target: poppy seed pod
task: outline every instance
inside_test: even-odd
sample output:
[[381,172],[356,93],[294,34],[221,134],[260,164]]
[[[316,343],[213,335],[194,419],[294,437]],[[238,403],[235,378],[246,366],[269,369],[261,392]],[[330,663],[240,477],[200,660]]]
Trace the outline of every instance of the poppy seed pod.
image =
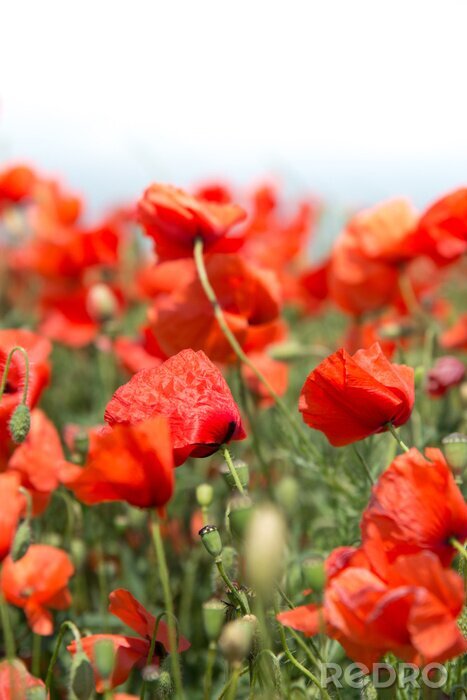
[[213,495],[214,491],[211,485],[206,483],[203,483],[198,486],[196,490],[196,497],[198,505],[203,508],[208,508],[211,504],[213,500]]
[[317,556],[315,557],[309,557],[303,562],[302,567],[306,585],[313,591],[320,591],[325,587],[326,576],[323,558]]
[[220,535],[218,530],[216,526],[210,525],[205,525],[199,532],[202,542],[206,550],[213,558],[217,558],[222,552],[222,543]]
[[29,433],[31,421],[30,411],[28,406],[24,404],[19,404],[14,411],[9,422],[9,428],[11,436],[15,444],[19,444],[23,443]]
[[442,442],[444,454],[447,462],[451,468],[460,471],[467,467],[467,435],[460,433],[453,433],[443,438]]
[[[249,467],[243,460],[233,459],[233,464],[240,482],[243,488],[247,488],[249,481]],[[220,472],[230,489],[235,489],[237,486],[233,476],[226,462],[224,462],[220,468]]]
[[87,655],[82,651],[78,651],[73,658],[70,670],[69,689],[71,697],[75,700],[89,700],[94,692],[94,671]]
[[247,496],[242,496],[238,495],[231,499],[228,506],[228,522],[231,534],[239,539],[242,539],[248,525],[252,512],[252,500]]
[[245,539],[245,554],[246,570],[248,578],[254,588],[264,593],[271,591],[283,568],[286,542],[286,530],[283,518],[279,510],[271,505],[263,505],[254,510],[247,528]]
[[225,605],[218,598],[214,598],[203,603],[202,610],[203,623],[206,635],[209,641],[213,641],[217,640],[219,636],[225,621]]
[[249,653],[253,637],[253,627],[250,621],[242,619],[238,619],[228,623],[223,629],[219,641],[219,647],[222,653],[229,663],[233,665],[237,665],[241,663]]

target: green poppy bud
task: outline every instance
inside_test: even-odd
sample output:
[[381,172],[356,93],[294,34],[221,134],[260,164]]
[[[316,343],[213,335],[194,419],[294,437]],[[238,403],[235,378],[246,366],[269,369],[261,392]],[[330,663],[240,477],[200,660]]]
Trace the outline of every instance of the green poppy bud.
[[73,538],[70,544],[70,550],[73,562],[77,569],[81,568],[86,560],[87,556],[87,548],[83,541],[78,538]]
[[310,557],[303,562],[303,572],[306,585],[313,591],[320,591],[324,588],[326,580],[326,576],[323,559],[319,557]]
[[19,526],[16,532],[11,549],[11,556],[13,561],[16,562],[22,558],[27,552],[32,541],[32,534],[29,520],[24,520]]
[[[247,464],[242,460],[236,459],[232,460],[234,466],[240,482],[243,488],[247,488],[249,483],[249,468]],[[236,489],[236,484],[232,474],[226,462],[224,462],[220,468],[220,472],[225,480],[230,489]]]
[[279,505],[283,508],[286,513],[294,513],[299,500],[300,490],[300,486],[297,480],[291,476],[285,476],[277,483],[274,489],[275,496]]
[[92,697],[95,687],[94,672],[88,657],[83,651],[77,651],[73,657],[70,669],[69,690],[71,697],[75,700],[88,700]]
[[214,598],[203,603],[202,610],[202,614],[205,632],[209,641],[213,641],[217,640],[219,636],[225,621],[225,606],[218,598]]
[[443,438],[442,442],[445,458],[451,468],[460,471],[467,467],[467,435],[460,433],[453,433]]
[[253,627],[250,621],[242,619],[237,619],[226,624],[219,639],[219,647],[221,652],[230,664],[237,665],[241,663],[246,657],[250,650],[253,637]]
[[417,366],[414,371],[414,384],[416,388],[421,387],[422,384],[424,380],[425,374],[425,370],[423,366]]
[[196,490],[196,496],[197,502],[200,507],[208,508],[211,504],[213,500],[213,488],[210,484],[204,483],[198,486]]
[[24,404],[19,404],[14,411],[9,422],[9,430],[14,443],[17,444],[24,442],[30,430],[30,410],[28,406]]
[[247,496],[236,496],[230,500],[228,511],[228,521],[231,533],[237,538],[242,539],[252,515],[252,500]]
[[210,525],[205,525],[199,532],[203,544],[206,550],[213,558],[217,558],[221,554],[223,549],[222,544],[221,538],[218,530],[216,526]]
[[114,646],[111,640],[107,639],[103,639],[95,643],[94,650],[94,660],[97,671],[103,680],[109,680],[115,665],[115,655]]

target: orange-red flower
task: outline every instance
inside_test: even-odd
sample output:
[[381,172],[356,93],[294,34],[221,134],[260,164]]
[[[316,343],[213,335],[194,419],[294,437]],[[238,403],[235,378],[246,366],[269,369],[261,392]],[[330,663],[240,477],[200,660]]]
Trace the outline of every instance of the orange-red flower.
[[17,165],[8,168],[0,172],[0,213],[4,207],[13,204],[17,204],[30,197],[36,181],[36,174],[27,166],[21,165]]
[[168,422],[165,417],[153,413],[153,416],[134,425],[117,425],[111,430],[105,429],[100,433],[95,432],[90,435],[90,444],[87,459],[84,468],[68,464],[61,472],[61,479],[75,494],[78,499],[87,504],[92,504],[108,501],[124,501],[142,508],[162,508],[167,504],[173,494],[174,484],[172,445]]
[[[207,274],[221,306],[227,323],[240,344],[245,348],[261,350],[276,337],[281,322],[279,318],[280,304],[280,291],[274,273],[254,267],[236,255],[211,255],[206,258]],[[175,288],[171,294],[159,295],[150,311],[149,320],[162,350],[168,357],[186,348],[202,350],[214,361],[225,362],[235,361],[236,357],[220,328],[212,307],[198,279],[193,264],[193,275],[191,281]],[[182,274],[186,273],[184,264]]]
[[[283,396],[287,390],[289,374],[289,369],[286,363],[275,360],[264,353],[250,353],[249,358],[255,366],[259,370],[272,386],[277,395]],[[257,400],[260,406],[267,407],[274,405],[275,402],[270,393],[251,368],[247,365],[242,365],[242,373],[249,390]]]
[[[94,662],[95,644],[102,640],[108,640],[113,643],[115,658],[114,668],[110,680],[110,688],[114,688],[126,681],[133,667],[141,667],[145,665],[156,623],[156,618],[144,608],[142,604],[128,591],[124,589],[117,589],[112,592],[109,597],[110,602],[109,611],[137,633],[140,637],[108,634],[99,634],[82,637],[82,645],[85,652],[89,657],[94,667],[97,692],[104,692],[104,683]],[[156,641],[164,647],[169,649],[167,624],[162,619],[158,624]],[[184,637],[180,635],[178,651],[182,652],[189,648],[190,644]],[[76,641],[67,648],[72,654],[76,652]],[[154,661],[157,661],[157,648]]]
[[379,549],[384,550],[389,561],[403,554],[409,554],[424,550],[429,550],[435,553],[445,565],[449,564],[456,551],[450,544],[450,539],[455,538],[462,542],[467,538],[467,505],[440,450],[430,448],[425,451],[426,459],[417,449],[412,449],[396,458],[382,475],[373,490],[371,500],[362,517],[363,548],[372,546],[372,542],[377,542]]
[[444,568],[434,553],[426,551],[409,556],[402,556],[386,569],[386,577],[382,578],[372,570],[371,563],[360,550],[341,548],[330,555],[327,564],[327,581],[322,606],[312,605],[301,606],[278,615],[281,623],[301,631],[308,637],[323,632],[340,642],[350,658],[369,667],[389,652],[408,662],[419,664],[444,661],[467,651],[467,642],[457,625],[457,619],[462,610],[464,595],[462,579],[453,571]]
[[[30,331],[24,330],[0,330],[0,378],[3,373],[9,352],[16,346],[21,346],[27,351],[29,359],[29,380],[27,400],[27,405],[31,408],[36,405],[43,390],[48,385],[50,374],[50,366],[48,360],[51,350],[51,345],[48,340]],[[7,426],[9,418],[16,407],[22,400],[25,376],[25,363],[23,355],[19,352],[15,352],[11,362],[4,394],[0,401],[0,440],[7,440]]]
[[140,329],[140,337],[137,339],[133,339],[123,336],[118,337],[114,343],[114,351],[119,361],[127,372],[132,374],[143,369],[159,366],[167,357],[162,351],[151,327],[145,326]]
[[20,492],[21,481],[18,474],[11,472],[0,473],[0,490],[2,502],[2,506],[0,509],[0,563],[9,553],[20,518],[24,511],[26,503],[25,498]]
[[50,610],[63,610],[68,608],[71,603],[71,596],[67,586],[70,578],[74,572],[74,568],[66,552],[55,547],[47,545],[33,544],[22,558],[14,563],[10,556],[4,560],[0,575],[0,587],[6,600],[17,607],[24,609],[29,625],[34,633],[47,636],[53,633],[53,622]]
[[31,675],[27,670],[22,661],[15,659],[10,661],[7,660],[0,662],[0,700],[29,700],[32,696],[28,691],[35,688],[45,688],[45,684],[42,680]]
[[453,350],[467,350],[467,313],[459,315],[459,317],[452,327],[443,332],[440,338],[440,343],[443,348]]
[[42,513],[47,506],[52,492],[56,489],[59,483],[59,473],[65,458],[63,452],[59,435],[53,424],[40,409],[34,409],[31,414],[31,423],[29,432],[25,441],[16,448],[9,460],[7,465],[8,471],[17,473],[21,480],[21,485],[30,491],[33,501],[33,510],[34,514]]
[[245,435],[238,408],[221,373],[203,352],[187,349],[170,358],[158,367],[140,371],[116,391],[105,411],[105,419],[112,426],[118,424],[133,425],[156,414],[166,416],[169,422],[175,465],[180,465],[189,457],[205,457],[217,451],[221,445],[230,441],[243,439]]
[[182,190],[168,185],[153,184],[144,193],[138,204],[139,218],[147,234],[154,239],[159,260],[168,260],[176,258],[190,257],[193,253],[194,242],[199,236],[203,240],[206,251],[229,252],[238,248],[242,239],[227,235],[235,224],[243,220],[246,216],[244,210],[236,204],[211,202],[203,198],[190,195]]
[[404,424],[410,416],[414,401],[414,370],[408,366],[391,364],[385,356],[377,342],[369,348],[360,350],[352,356],[342,349],[325,359],[310,373],[302,389],[299,402],[299,409],[306,424],[325,433],[330,443],[335,446],[343,446],[362,439],[370,435],[387,430],[387,423],[391,422],[395,427]]

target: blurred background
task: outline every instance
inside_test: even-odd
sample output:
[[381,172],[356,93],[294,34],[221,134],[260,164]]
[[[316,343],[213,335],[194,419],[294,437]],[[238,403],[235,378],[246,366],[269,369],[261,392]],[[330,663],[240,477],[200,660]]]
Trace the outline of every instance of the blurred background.
[[390,196],[407,195],[421,206],[452,188],[467,183],[467,130],[466,49],[467,3],[463,0],[305,0],[301,1],[225,0],[79,0],[0,1],[0,164],[22,159],[52,175],[57,174],[86,197],[95,213],[117,201],[133,199],[152,179],[187,186],[216,176],[246,185],[273,174],[291,190],[312,192],[341,206],[369,204]]

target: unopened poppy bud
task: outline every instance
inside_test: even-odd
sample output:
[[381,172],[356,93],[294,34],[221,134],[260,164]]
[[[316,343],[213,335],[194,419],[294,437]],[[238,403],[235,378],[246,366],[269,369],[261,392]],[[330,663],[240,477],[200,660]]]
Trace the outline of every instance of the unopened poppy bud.
[[414,370],[414,384],[416,388],[418,388],[422,386],[425,376],[425,368],[422,366],[417,366]]
[[160,698],[160,700],[165,700],[171,697],[173,693],[173,686],[171,677],[168,671],[164,670],[160,672],[160,673],[154,684],[154,688],[156,692],[156,697]]
[[97,641],[94,647],[94,662],[98,673],[102,678],[104,680],[109,680],[115,665],[115,654],[113,642],[108,639],[103,639]]
[[445,458],[451,468],[460,471],[467,467],[467,435],[460,433],[454,433],[445,437],[442,441]]
[[93,320],[99,323],[104,323],[114,318],[118,309],[118,303],[115,295],[109,286],[103,283],[99,283],[93,285],[89,290],[87,295],[86,304],[87,311]]
[[19,526],[16,532],[11,549],[11,556],[13,561],[16,562],[20,560],[27,552],[32,541],[32,534],[29,520],[24,520]]
[[81,568],[85,561],[87,556],[87,548],[82,540],[78,538],[73,538],[70,544],[70,550],[73,562],[77,569]]
[[[232,461],[239,480],[243,488],[247,488],[249,483],[249,467],[245,461],[237,459],[233,459]],[[220,468],[220,472],[228,485],[231,489],[235,489],[237,486],[234,478],[226,462],[224,462]]]
[[31,419],[30,418],[30,411],[28,406],[24,404],[19,404],[14,411],[9,422],[9,428],[12,439],[15,444],[21,444],[26,438],[29,432]]
[[203,508],[208,508],[211,504],[213,500],[213,488],[210,484],[204,483],[198,486],[196,490],[196,497],[198,505]]
[[300,486],[297,480],[291,476],[285,476],[277,483],[274,489],[275,496],[278,502],[287,513],[293,513],[298,503],[300,491]]
[[310,557],[303,562],[303,572],[306,585],[314,591],[321,591],[325,585],[326,577],[323,559],[319,557]]
[[219,639],[219,648],[224,656],[230,664],[237,665],[243,661],[249,653],[253,636],[253,628],[251,622],[243,619],[237,619],[225,625]]
[[203,623],[206,635],[209,641],[214,641],[218,639],[225,620],[225,606],[221,601],[216,598],[214,598],[203,603],[202,610]]
[[223,549],[222,544],[221,538],[218,530],[216,526],[210,525],[205,525],[199,532],[203,544],[206,550],[213,558],[217,558],[221,554]]
[[242,539],[248,525],[252,512],[252,500],[247,496],[236,496],[230,500],[228,508],[228,520],[231,533],[238,538]]
[[279,510],[271,505],[263,505],[254,510],[248,525],[245,540],[245,559],[247,576],[253,587],[265,593],[270,590],[279,577],[283,566],[286,541],[286,532],[284,520]]
[[302,568],[299,564],[295,562],[287,566],[286,576],[287,584],[287,590],[294,593],[299,593],[303,588],[303,577]]
[[69,689],[71,697],[75,700],[89,700],[93,695],[95,684],[93,668],[86,654],[82,651],[77,651],[73,658],[70,670]]
[[26,700],[46,700],[47,695],[45,687],[37,686],[32,687],[26,690],[26,697],[25,695]]

